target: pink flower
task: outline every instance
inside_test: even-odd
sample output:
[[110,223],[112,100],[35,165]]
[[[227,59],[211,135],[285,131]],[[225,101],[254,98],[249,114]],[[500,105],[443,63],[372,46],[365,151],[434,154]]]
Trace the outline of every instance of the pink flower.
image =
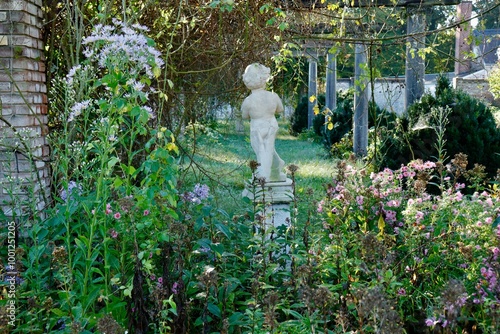
[[163,278],[161,277],[158,278],[158,283],[162,284],[163,282]]
[[172,287],[172,292],[173,294],[177,294],[179,293],[180,285],[178,282],[174,282],[173,286]]
[[402,296],[406,295],[406,292],[404,288],[400,288],[402,289],[399,289],[397,293],[398,295],[402,295]]
[[112,213],[111,206],[111,205],[112,204],[108,203],[107,202],[105,212],[107,215]]
[[117,211],[114,215],[115,220],[116,219],[120,219],[121,218],[121,214],[118,212]]
[[145,216],[149,215],[150,211],[146,209],[146,210],[143,211],[143,215]]
[[425,322],[426,326],[431,327],[429,326],[434,326],[438,321],[437,322],[435,318],[429,318],[425,320]]
[[118,233],[117,231],[113,229],[113,230],[110,231],[110,234],[113,239],[116,239],[118,237]]
[[497,247],[493,247],[492,249],[494,260],[497,260],[500,253],[500,249]]

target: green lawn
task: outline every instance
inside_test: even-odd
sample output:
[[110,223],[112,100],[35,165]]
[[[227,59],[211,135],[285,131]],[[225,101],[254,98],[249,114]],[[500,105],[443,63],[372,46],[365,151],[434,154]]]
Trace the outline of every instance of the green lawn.
[[[236,132],[234,121],[220,121],[217,126],[216,130],[197,128],[193,137],[192,131],[180,141],[192,159],[184,158],[181,165],[183,186],[187,189],[196,183],[207,183],[210,188],[218,207],[229,213],[236,213],[246,205],[241,199],[241,193],[244,188],[244,183],[251,178],[251,171],[247,164],[256,158],[250,144],[248,122],[245,123],[245,128],[243,132]],[[281,120],[279,133],[276,142],[276,150],[284,161],[286,166],[293,164],[299,167],[296,173],[296,191],[299,202],[306,202],[310,203],[316,199],[320,199],[324,194],[322,186],[331,179],[334,169],[335,161],[326,156],[326,152],[320,143],[291,136],[288,132],[288,124]]]

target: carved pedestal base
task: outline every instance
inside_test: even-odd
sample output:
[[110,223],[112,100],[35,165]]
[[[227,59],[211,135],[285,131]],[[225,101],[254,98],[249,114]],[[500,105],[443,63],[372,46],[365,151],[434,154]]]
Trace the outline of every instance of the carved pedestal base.
[[[283,255],[290,253],[290,246],[286,243],[287,235],[290,231],[291,223],[290,204],[293,200],[293,187],[292,180],[287,178],[284,182],[268,182],[263,186],[250,182],[246,183],[246,187],[242,194],[243,197],[247,197],[256,203],[262,205],[262,209],[257,213],[256,220],[256,233],[263,233],[260,230],[263,225],[267,239],[282,244],[284,248],[279,251],[273,253],[273,258],[278,259]],[[289,271],[291,264],[291,260],[288,259],[282,262]]]

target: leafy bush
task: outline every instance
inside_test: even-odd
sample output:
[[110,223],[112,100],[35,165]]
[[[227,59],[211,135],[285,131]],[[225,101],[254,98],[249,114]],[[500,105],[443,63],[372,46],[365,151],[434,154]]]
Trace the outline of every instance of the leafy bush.
[[[290,133],[293,135],[297,135],[299,134],[308,128],[308,105],[309,101],[307,97],[302,97],[302,98],[292,114],[290,121]],[[314,117],[313,121],[313,125],[314,131],[317,135],[321,136],[321,127],[324,122],[324,117],[319,114]],[[325,95],[319,95],[316,100],[317,101],[319,110],[323,109],[325,102]]]
[[327,120],[334,125],[331,129],[323,128],[322,131],[325,141],[325,145],[329,148],[333,145],[341,140],[346,134],[352,130],[352,126],[354,110],[354,89],[350,89],[346,91],[337,91],[337,105],[335,110],[326,113]]
[[[492,177],[500,165],[500,133],[490,109],[478,100],[461,91],[451,89],[449,80],[444,77],[439,77],[435,95],[425,94],[420,101],[409,107],[406,118],[392,124],[381,148],[384,158],[381,165],[395,168],[414,159],[422,159],[427,160],[433,157],[444,159],[461,152],[467,155],[471,166],[478,164],[485,166],[488,174]],[[443,131],[443,151],[439,153],[436,147],[439,131]],[[443,120],[443,110],[447,115]],[[437,157],[441,153],[445,153],[445,156]]]
[[[492,193],[480,190],[469,196],[462,195],[465,184],[456,183],[456,174],[463,166],[465,155],[457,155],[444,170],[456,172],[442,176],[443,167],[433,162],[414,161],[396,170],[386,169],[378,173],[369,173],[340,161],[337,175],[327,189],[327,196],[318,204],[318,211],[324,215],[325,243],[317,243],[317,273],[322,272],[330,290],[339,302],[331,307],[331,311],[343,317],[343,330],[353,330],[355,325],[361,331],[394,333],[411,332],[461,332],[476,327],[487,333],[495,333],[500,328],[498,309],[500,267],[498,260],[500,253],[500,203],[497,190]],[[438,183],[442,193],[432,196],[426,192],[428,182]]]
[[494,68],[490,71],[488,79],[490,91],[493,94],[496,99],[500,98],[500,49],[497,49],[497,59],[499,59],[499,61]]
[[[387,333],[447,331],[454,332],[475,328],[485,333],[496,333],[500,330],[499,316],[500,194],[497,186],[485,190],[481,170],[465,170],[465,156],[455,156],[448,167],[431,162],[414,161],[398,169],[372,173],[341,162],[320,203],[309,204],[305,221],[297,221],[297,200],[311,201],[312,192],[293,202],[286,228],[269,227],[266,218],[277,219],[265,199],[253,202],[245,198],[245,212],[230,215],[217,206],[206,185],[198,184],[185,190],[178,180],[176,141],[168,129],[155,124],[154,114],[148,106],[149,83],[161,66],[152,47],[154,43],[140,34],[142,27],[131,28],[117,21],[115,27],[99,27],[88,40],[88,60],[67,77],[67,109],[61,111],[61,131],[51,139],[54,156],[55,185],[54,207],[45,211],[46,218],[23,225],[16,251],[18,276],[6,278],[16,282],[16,326],[8,329],[0,322],[1,332],[28,333],[124,333],[126,328],[132,333],[343,333],[348,332]],[[464,184],[457,182],[459,173],[470,175],[472,196],[463,195]],[[441,191],[437,196],[426,193],[427,184],[433,182]],[[266,185],[254,181],[253,191],[265,192]],[[5,320],[6,300],[0,299],[0,313]],[[203,129],[195,124],[187,132],[186,141],[191,133]],[[288,166],[293,183],[296,166]],[[136,51],[147,57],[133,58]]]

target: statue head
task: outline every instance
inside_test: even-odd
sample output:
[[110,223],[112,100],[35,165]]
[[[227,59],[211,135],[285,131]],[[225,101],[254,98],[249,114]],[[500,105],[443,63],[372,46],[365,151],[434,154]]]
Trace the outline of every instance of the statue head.
[[261,88],[265,88],[266,83],[270,76],[270,69],[262,64],[256,63],[247,66],[243,75],[243,81],[247,88],[251,90]]

